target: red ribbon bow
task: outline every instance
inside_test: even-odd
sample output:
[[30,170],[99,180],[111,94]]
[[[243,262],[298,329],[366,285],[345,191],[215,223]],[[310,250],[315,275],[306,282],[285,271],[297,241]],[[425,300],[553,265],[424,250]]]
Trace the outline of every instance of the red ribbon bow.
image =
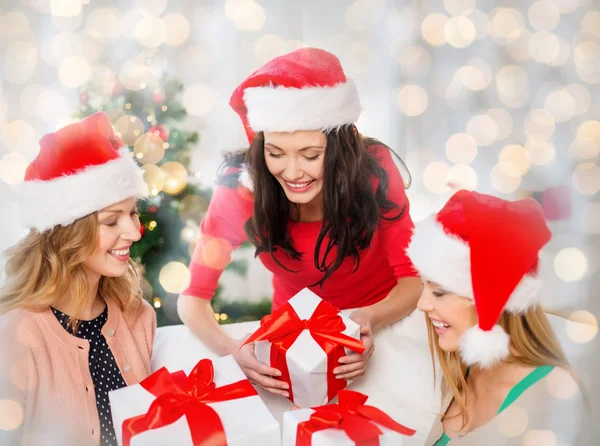
[[123,422],[123,446],[129,446],[133,436],[152,429],[157,429],[175,422],[182,416],[186,416],[194,446],[226,446],[227,442],[222,424],[217,412],[206,403],[225,401],[257,395],[256,391],[248,380],[243,380],[217,388],[213,381],[214,375],[213,361],[204,358],[194,368],[188,377],[182,371],[171,374],[165,367],[161,368],[141,382],[142,387],[157,397],[150,406],[146,414],[141,415],[127,419]]
[[342,429],[357,446],[380,446],[379,437],[383,433],[373,422],[377,423],[387,428],[403,435],[410,436],[414,435],[415,431],[398,423],[382,411],[372,406],[364,405],[369,397],[359,392],[348,390],[343,390],[338,395],[339,403],[335,405],[327,405],[316,408],[309,420],[299,423],[297,430],[297,437],[296,446],[311,446],[313,433],[332,428]]
[[346,327],[342,319],[339,315],[339,310],[325,301],[321,301],[309,320],[301,320],[291,305],[287,303],[270,315],[266,316],[262,319],[260,328],[245,341],[244,345],[255,341],[266,340],[272,343],[270,354],[270,365],[280,370],[282,375],[280,379],[289,385],[290,400],[293,401],[292,385],[286,358],[287,352],[304,329],[309,330],[311,335],[327,355],[328,401],[334,398],[347,384],[346,380],[336,379],[332,370],[338,365],[339,359],[345,355],[345,347],[360,354],[366,349],[361,341],[341,333]]

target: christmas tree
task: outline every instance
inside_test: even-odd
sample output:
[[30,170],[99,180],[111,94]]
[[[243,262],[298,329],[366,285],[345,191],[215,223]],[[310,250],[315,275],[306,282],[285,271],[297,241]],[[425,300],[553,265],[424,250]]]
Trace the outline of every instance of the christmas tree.
[[[181,323],[174,308],[178,293],[189,276],[187,268],[196,243],[199,238],[199,223],[205,215],[213,190],[199,187],[195,176],[189,174],[190,155],[200,139],[198,133],[184,130],[178,127],[188,114],[179,99],[184,86],[177,80],[163,76],[161,80],[134,90],[121,85],[117,79],[113,84],[109,94],[94,83],[87,84],[80,92],[80,103],[75,116],[80,119],[102,110],[108,114],[117,133],[125,145],[129,146],[142,168],[151,193],[150,198],[139,203],[142,239],[132,246],[132,257],[139,263],[144,274],[142,288],[144,296],[156,309],[158,326]],[[255,320],[270,312],[270,301],[266,299],[258,303],[242,302],[227,302],[220,300],[220,286],[212,303],[215,310],[215,316],[221,324],[247,320]],[[227,268],[241,275],[246,275],[247,266],[244,262],[233,260]]]

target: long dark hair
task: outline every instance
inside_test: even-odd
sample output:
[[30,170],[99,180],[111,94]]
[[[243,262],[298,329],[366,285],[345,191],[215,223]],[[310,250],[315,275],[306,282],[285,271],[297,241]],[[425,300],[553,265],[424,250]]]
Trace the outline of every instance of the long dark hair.
[[[316,268],[324,273],[322,280],[310,286],[323,284],[348,256],[354,257],[355,272],[360,264],[359,250],[368,248],[380,219],[395,220],[402,217],[406,207],[406,203],[397,204],[387,199],[389,180],[387,173],[370,153],[367,147],[384,144],[376,140],[360,135],[354,125],[346,125],[327,133],[327,144],[324,157],[323,222],[315,247],[314,262]],[[256,249],[255,255],[267,251],[277,264],[289,271],[275,256],[275,252],[279,249],[298,261],[302,254],[295,249],[288,231],[288,223],[292,215],[299,215],[298,205],[289,201],[277,179],[268,171],[264,155],[264,133],[258,132],[249,149],[229,155],[223,163],[218,183],[232,187],[237,187],[239,174],[229,168],[245,166],[253,184],[254,210],[252,218],[245,223],[245,231]],[[335,246],[337,250],[334,260],[330,259],[330,252]],[[372,187],[373,177],[377,178],[377,188]],[[399,211],[390,216],[388,212],[394,209]],[[322,243],[327,243],[321,257]]]

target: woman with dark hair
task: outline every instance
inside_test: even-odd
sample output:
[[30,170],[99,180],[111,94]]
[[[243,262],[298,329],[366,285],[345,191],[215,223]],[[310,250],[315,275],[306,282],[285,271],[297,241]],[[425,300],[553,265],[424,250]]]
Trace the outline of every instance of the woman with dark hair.
[[[271,392],[287,396],[287,385],[277,378],[279,371],[260,363],[255,357],[252,343],[239,350],[240,340],[231,339],[219,328],[210,304],[221,272],[228,262],[232,251],[248,240],[256,247],[256,255],[273,274],[273,310],[277,308],[307,286],[326,301],[341,309],[357,309],[350,316],[360,324],[365,353],[345,356],[334,372],[340,378],[355,378],[364,374],[366,365],[373,352],[373,335],[412,313],[421,292],[421,282],[405,252],[413,227],[403,180],[387,146],[361,135],[354,124],[361,110],[356,87],[345,75],[338,59],[326,50],[303,48],[272,60],[247,78],[233,93],[230,104],[242,119],[250,144],[249,149],[228,157],[201,229],[202,235],[191,261],[192,284],[180,296],[178,304],[180,317],[193,333],[216,353],[233,354],[251,381]],[[396,359],[381,357],[389,365]],[[427,331],[422,323],[423,340]]]

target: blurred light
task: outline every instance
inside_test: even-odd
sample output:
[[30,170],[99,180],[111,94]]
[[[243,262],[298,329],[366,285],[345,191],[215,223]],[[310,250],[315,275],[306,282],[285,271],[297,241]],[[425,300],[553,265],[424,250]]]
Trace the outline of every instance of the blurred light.
[[236,28],[242,31],[260,31],[264,26],[266,19],[265,11],[261,5],[251,0],[227,0],[225,3],[225,11],[227,18],[233,21]]
[[268,34],[257,39],[254,47],[254,51],[257,58],[261,65],[278,56],[285,54],[287,49],[285,42],[281,37],[273,34]]
[[555,121],[552,115],[547,110],[541,109],[533,109],[525,118],[525,132],[528,138],[542,140],[548,140],[555,134]]
[[533,34],[529,29],[525,29],[518,38],[505,45],[505,50],[509,53],[511,57],[517,61],[522,62],[526,61],[530,59],[529,47],[529,43]]
[[507,111],[503,109],[499,108],[495,108],[487,110],[486,115],[489,116],[495,122],[498,129],[496,140],[500,140],[504,139],[508,137],[512,134],[513,130],[513,119],[511,114]]
[[499,70],[496,76],[496,85],[500,98],[505,105],[514,108],[518,108],[524,105],[529,99],[529,93],[528,78],[526,72],[518,66],[514,65],[508,65]]
[[138,22],[145,16],[137,9],[133,9],[126,12],[121,18],[119,31],[125,38],[133,40],[136,39],[136,29]]
[[600,121],[596,120],[587,120],[580,124],[577,129],[576,133],[577,139],[588,139],[593,141],[596,146],[600,148]]
[[568,14],[574,11],[580,6],[580,1],[582,0],[553,0],[553,2],[558,8],[560,13],[563,14]]
[[467,124],[466,131],[475,141],[478,146],[485,147],[490,145],[495,142],[498,135],[498,127],[495,121],[489,115],[476,115],[469,119]]
[[82,5],[81,0],[51,0],[50,6],[51,8],[51,15],[59,17],[72,17],[77,16],[81,13]]
[[166,176],[163,170],[159,167],[153,164],[146,164],[142,166],[144,173],[144,179],[147,184],[149,189],[153,192],[153,195],[156,195],[162,191],[165,184]]
[[167,0],[136,0],[135,2],[136,6],[142,14],[149,16],[158,16],[162,14],[165,10],[167,5]]
[[155,48],[164,43],[167,37],[167,28],[164,21],[160,18],[151,16],[148,16],[141,19],[136,26],[136,38],[139,43],[148,48]]
[[410,206],[411,217],[414,222],[418,222],[422,221],[433,213],[434,213],[436,209],[435,206],[428,198],[421,194],[409,194],[410,200]]
[[68,57],[63,60],[59,67],[58,74],[60,81],[66,86],[70,88],[78,88],[90,79],[92,73],[90,64],[84,57],[73,56],[75,57]]
[[506,437],[517,437],[523,434],[527,428],[528,424],[528,412],[516,404],[513,403],[504,410],[498,414],[496,416],[494,420],[499,431]]
[[475,141],[472,137],[465,133],[458,133],[451,136],[446,143],[446,153],[449,160],[455,164],[469,164],[476,158],[478,149]]
[[576,167],[572,175],[572,178],[575,189],[579,192],[585,195],[593,195],[600,191],[600,167],[594,163],[588,162],[583,162]]
[[29,164],[27,159],[22,154],[12,152],[4,155],[0,160],[0,177],[6,184],[14,185],[22,183],[24,179],[25,172]]
[[409,45],[411,46],[404,47],[400,54],[398,54],[397,59],[403,73],[408,76],[424,76],[429,71],[431,64],[431,58],[428,52],[422,47],[414,45]]
[[58,63],[68,57],[75,56],[83,56],[81,50],[83,46],[81,37],[77,34],[72,32],[60,32],[52,39],[51,48],[52,55]]
[[490,14],[490,34],[497,43],[504,44],[513,41],[519,37],[525,28],[525,21],[522,15],[518,10],[511,8],[495,8]]
[[349,30],[360,32],[369,30],[373,21],[375,10],[368,0],[357,0],[347,8],[345,16],[346,20],[346,25]]
[[183,105],[191,116],[204,116],[210,112],[214,105],[216,98],[216,92],[208,86],[196,84],[191,86],[186,89],[183,95]]
[[156,297],[153,300],[153,306],[158,309],[159,308],[162,306],[162,303],[160,298]]
[[37,62],[37,50],[34,44],[26,41],[17,40],[15,41],[10,41],[5,48],[3,73],[6,80],[11,83],[16,84],[25,84],[30,80],[34,73]]
[[14,38],[20,35],[30,32],[30,21],[26,15],[19,11],[11,11],[4,15],[0,14],[0,37]]
[[145,133],[136,140],[134,146],[134,153],[137,159],[144,164],[155,164],[162,160],[165,154],[165,150],[163,146],[163,141],[159,136],[152,133]]
[[475,27],[476,31],[476,40],[481,40],[487,37],[489,33],[490,25],[488,16],[482,11],[478,9],[474,9],[468,16],[472,22]]
[[556,435],[552,431],[548,430],[529,430],[525,435],[523,439],[523,446],[558,446]]
[[97,65],[93,67],[93,71],[92,76],[90,80],[91,83],[99,94],[107,98],[111,97],[116,83],[116,76],[114,72],[108,67],[104,65]]
[[426,188],[433,193],[438,194],[442,194],[447,192],[450,190],[448,186],[446,178],[450,168],[450,166],[444,162],[438,161],[434,161],[426,167],[423,173],[423,181]]
[[4,400],[0,400],[0,430],[5,431],[9,431],[17,429],[21,425],[23,421],[23,408],[17,401],[2,399]]
[[582,85],[576,84],[570,84],[563,89],[572,96],[575,102],[575,116],[582,116],[586,114],[589,110],[591,106],[591,95],[588,89]]
[[578,281],[584,277],[588,270],[588,260],[585,254],[577,248],[564,248],[554,257],[554,272],[560,279],[566,282],[573,282]]
[[186,188],[187,184],[188,173],[185,167],[180,162],[170,161],[163,164],[161,168],[165,175],[165,182],[163,191],[171,195],[176,195],[182,192]]
[[54,28],[60,31],[74,31],[80,28],[80,27],[83,22],[83,14],[77,14],[79,15],[68,17],[62,17],[52,16],[51,19]]
[[454,190],[464,189],[473,191],[477,188],[478,178],[476,171],[471,167],[465,164],[458,164],[450,168],[446,176],[446,181],[449,187]]
[[208,201],[203,197],[199,195],[188,195],[184,197],[180,203],[179,209],[179,213],[180,217],[183,221],[190,220],[199,223],[204,217],[208,208]]
[[131,60],[127,60],[123,65],[119,74],[119,79],[124,88],[134,91],[137,91],[143,89],[155,79],[155,77],[150,67],[138,64]]
[[548,164],[554,160],[555,156],[555,149],[553,145],[547,141],[541,140],[530,139],[525,143],[525,147],[528,156],[532,163],[538,165],[543,166]]
[[226,267],[231,260],[231,254],[234,248],[227,240],[219,238],[215,238],[202,234],[198,243],[201,249],[197,249],[194,253],[193,261],[198,264],[208,266],[215,269],[222,269]]
[[582,31],[600,37],[600,11],[596,10],[597,11],[590,11],[582,18],[580,26]]
[[586,82],[592,84],[600,83],[600,42],[588,40],[581,43],[575,48],[574,58],[578,74],[581,79]]
[[444,29],[444,34],[445,38],[450,45],[456,48],[467,48],[475,40],[476,34],[476,28],[469,18],[464,16],[457,16],[449,19],[446,23]]
[[556,28],[560,20],[560,13],[556,5],[550,0],[538,0],[529,7],[528,14],[529,22],[533,29],[540,31],[551,31]]
[[560,43],[556,35],[546,31],[541,31],[533,34],[529,42],[529,52],[532,58],[537,62],[549,64],[560,54]]
[[166,44],[173,46],[178,46],[184,43],[189,36],[190,26],[188,21],[182,14],[168,14],[163,19],[167,30],[166,39]]
[[567,323],[567,334],[572,340],[578,343],[585,343],[591,341],[595,336],[598,330],[598,322],[593,314],[584,310],[580,310],[572,313],[569,317]]
[[531,161],[525,148],[516,144],[512,144],[504,147],[500,152],[498,156],[498,166],[506,175],[516,177],[521,177],[526,174],[530,167]]
[[183,263],[177,262],[169,262],[161,268],[159,275],[159,281],[161,285],[167,292],[176,294],[179,293],[188,287],[191,279],[191,275],[187,267]]
[[569,148],[570,153],[576,157],[581,159],[590,160],[595,160],[600,154],[600,149],[592,140],[584,139],[577,139],[572,142]]
[[122,141],[124,145],[133,146],[144,130],[144,124],[138,116],[128,115],[124,115],[118,118],[114,124],[114,129],[115,131]]
[[591,234],[600,234],[600,202],[593,202],[589,203],[586,203],[581,216],[582,223],[586,231]]
[[[560,367],[555,367],[551,373],[547,375],[546,384],[548,391],[553,398],[562,400],[571,398],[578,392],[578,384],[568,371]],[[570,325],[576,326],[580,324],[574,324],[568,321],[567,322],[567,334],[573,339],[569,330]]]
[[367,72],[372,64],[370,59],[373,53],[372,48],[367,43],[358,41],[348,47],[344,55],[345,65],[350,73],[356,76]]
[[69,115],[69,112],[65,98],[61,93],[53,90],[45,90],[38,98],[36,105],[36,115],[45,122],[54,122],[64,118]]
[[406,85],[398,90],[396,97],[398,109],[409,116],[417,116],[422,114],[427,109],[428,103],[428,96],[426,91],[420,85]]
[[489,86],[492,79],[492,75],[490,67],[484,62],[480,60],[471,61],[471,64],[463,66],[457,71],[456,75],[463,85],[472,91],[479,91],[483,90]]
[[545,99],[544,106],[551,114],[556,122],[565,122],[571,119],[575,115],[576,107],[575,100],[567,91],[552,91]]
[[456,16],[463,15],[468,15],[475,9],[476,0],[444,0],[444,6],[447,12],[451,14]]
[[31,116],[36,116],[36,104],[39,96],[47,89],[41,85],[37,84],[27,84],[23,89],[20,98],[20,105],[22,110],[27,114]]
[[445,31],[445,26],[448,21],[448,17],[440,13],[435,13],[427,16],[423,21],[421,25],[421,32],[424,40],[432,46],[440,46],[446,44]]
[[87,17],[86,22],[86,27],[88,35],[93,38],[102,41],[112,40],[118,38],[121,33],[120,11],[116,8],[101,8],[93,10]]
[[559,43],[559,49],[558,53],[547,65],[554,67],[558,67],[563,65],[568,62],[571,56],[571,45],[562,38],[557,36]]
[[221,321],[225,321],[227,320],[229,316],[227,314],[223,313],[219,315],[219,317]]
[[491,183],[495,190],[501,193],[509,194],[517,190],[521,183],[521,177],[507,175],[504,170],[510,170],[511,166],[503,166],[501,162],[492,169],[490,177]]

